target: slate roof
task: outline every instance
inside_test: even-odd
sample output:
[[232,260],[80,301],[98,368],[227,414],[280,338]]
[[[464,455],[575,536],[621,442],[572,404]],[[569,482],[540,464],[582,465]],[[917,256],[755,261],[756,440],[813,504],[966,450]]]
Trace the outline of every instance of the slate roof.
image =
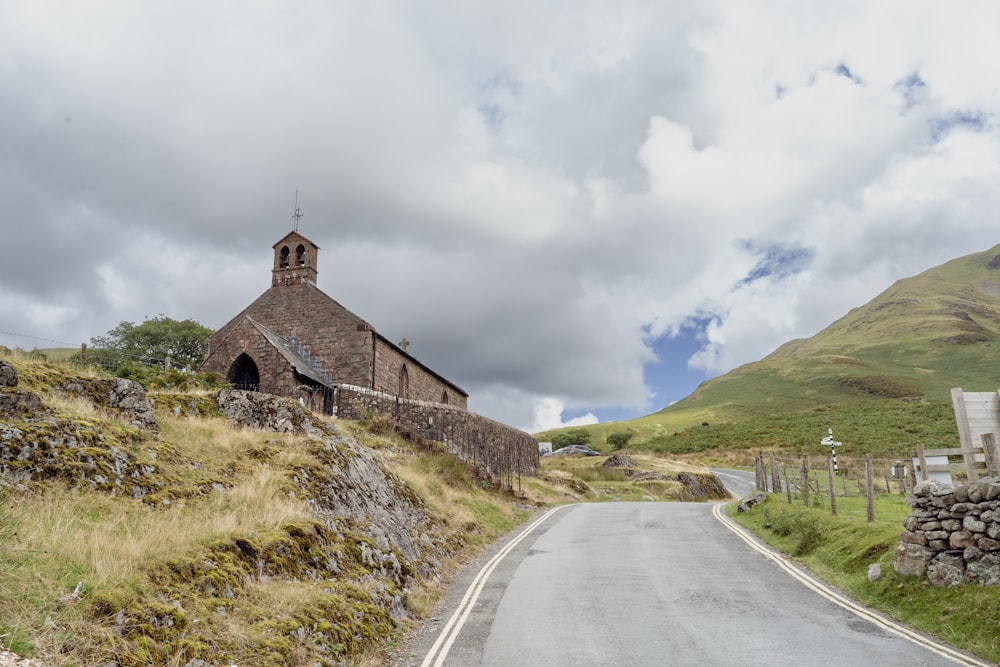
[[246,315],[247,320],[279,351],[298,373],[320,384],[328,387],[334,384],[332,378],[315,364],[301,345],[297,345],[295,339],[286,339]]

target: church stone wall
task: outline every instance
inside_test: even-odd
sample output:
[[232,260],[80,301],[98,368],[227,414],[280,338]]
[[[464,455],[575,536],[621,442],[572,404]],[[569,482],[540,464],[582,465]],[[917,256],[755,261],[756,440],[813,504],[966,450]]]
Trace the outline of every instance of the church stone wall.
[[243,353],[247,354],[257,366],[261,381],[261,390],[266,391],[270,389],[298,384],[294,372],[281,354],[268,342],[264,336],[244,319],[225,339],[217,342],[211,347],[210,354],[201,367],[201,371],[214,371],[228,379],[228,375],[235,360]]
[[[319,248],[295,230],[273,245],[272,286],[242,312],[206,341],[206,358],[200,369],[218,372],[228,379],[233,362],[245,352],[257,365],[261,389],[286,395],[297,392],[299,384],[315,384],[299,378],[280,350],[253,323],[257,324],[282,339],[281,346],[304,356],[326,382],[372,388],[394,394],[401,392],[410,398],[435,402],[447,400],[448,404],[463,409],[467,407],[467,396],[445,379],[378,335],[372,326],[321,291],[315,284]],[[405,364],[406,380],[401,385],[401,371]]]
[[[371,363],[374,334],[363,320],[352,315],[345,309],[311,284],[272,287],[243,312],[257,322],[283,336],[297,338],[313,358],[320,360],[319,366],[332,376],[335,381],[367,386],[371,383]],[[262,383],[265,382],[262,368]]]
[[449,405],[463,409],[467,408],[467,397],[419,364],[400,353],[398,349],[380,340],[376,350],[376,380],[374,389],[394,394],[400,391],[400,381],[401,369],[405,363],[408,389],[406,397],[415,400],[441,403],[446,392]]

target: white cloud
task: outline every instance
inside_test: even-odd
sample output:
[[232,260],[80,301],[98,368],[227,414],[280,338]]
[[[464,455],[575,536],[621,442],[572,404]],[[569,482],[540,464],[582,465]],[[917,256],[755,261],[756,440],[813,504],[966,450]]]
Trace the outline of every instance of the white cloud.
[[[1000,8],[988,1],[966,4],[962,12],[931,2],[815,4],[647,2],[597,3],[401,3],[302,2],[294,4],[90,3],[12,1],[0,9],[0,201],[12,223],[5,242],[18,249],[0,265],[0,317],[7,331],[61,340],[89,340],[119,323],[161,313],[219,326],[269,285],[270,245],[289,229],[295,189],[306,216],[300,229],[321,246],[319,286],[387,334],[411,339],[419,357],[472,393],[474,410],[528,428],[562,424],[564,415],[611,408],[650,412],[655,396],[675,396],[648,373],[657,337],[682,332],[693,322],[710,322],[690,366],[714,374],[757,359],[790,338],[809,336],[900,278],[993,244],[1000,158],[1000,87],[995,84]],[[749,277],[775,248],[799,249],[794,270]]]
[[558,398],[546,397],[535,403],[533,410],[535,419],[527,430],[533,433],[549,430],[554,428],[589,425],[598,423],[598,418],[592,413],[588,413],[582,416],[563,421],[564,404]]

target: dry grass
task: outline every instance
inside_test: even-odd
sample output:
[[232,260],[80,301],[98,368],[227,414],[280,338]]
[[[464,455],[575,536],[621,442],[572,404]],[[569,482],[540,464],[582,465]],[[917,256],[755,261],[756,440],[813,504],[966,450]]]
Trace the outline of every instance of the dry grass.
[[17,527],[17,544],[25,551],[37,555],[32,561],[73,564],[70,569],[89,585],[103,586],[140,577],[144,566],[176,554],[185,553],[214,538],[227,535],[243,535],[312,517],[304,502],[290,498],[280,490],[281,474],[267,467],[259,466],[230,489],[212,492],[200,502],[180,504],[175,507],[154,509],[141,503],[60,487],[53,487],[40,494],[26,495],[14,500],[13,515],[31,519],[21,521]]

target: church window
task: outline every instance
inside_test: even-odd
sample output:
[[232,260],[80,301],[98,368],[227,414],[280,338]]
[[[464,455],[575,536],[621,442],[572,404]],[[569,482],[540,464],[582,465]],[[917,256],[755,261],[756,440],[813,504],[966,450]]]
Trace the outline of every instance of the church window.
[[289,256],[290,252],[288,246],[282,246],[280,253],[280,268],[288,268],[289,264]]
[[399,376],[399,385],[398,396],[402,398],[409,398],[409,385],[408,370],[406,364],[403,364],[400,369]]
[[442,395],[441,402],[441,403],[445,404],[449,404],[449,396],[447,390],[445,390]]
[[301,266],[305,266],[305,248],[303,244],[299,244],[296,249],[296,255],[297,265]]

